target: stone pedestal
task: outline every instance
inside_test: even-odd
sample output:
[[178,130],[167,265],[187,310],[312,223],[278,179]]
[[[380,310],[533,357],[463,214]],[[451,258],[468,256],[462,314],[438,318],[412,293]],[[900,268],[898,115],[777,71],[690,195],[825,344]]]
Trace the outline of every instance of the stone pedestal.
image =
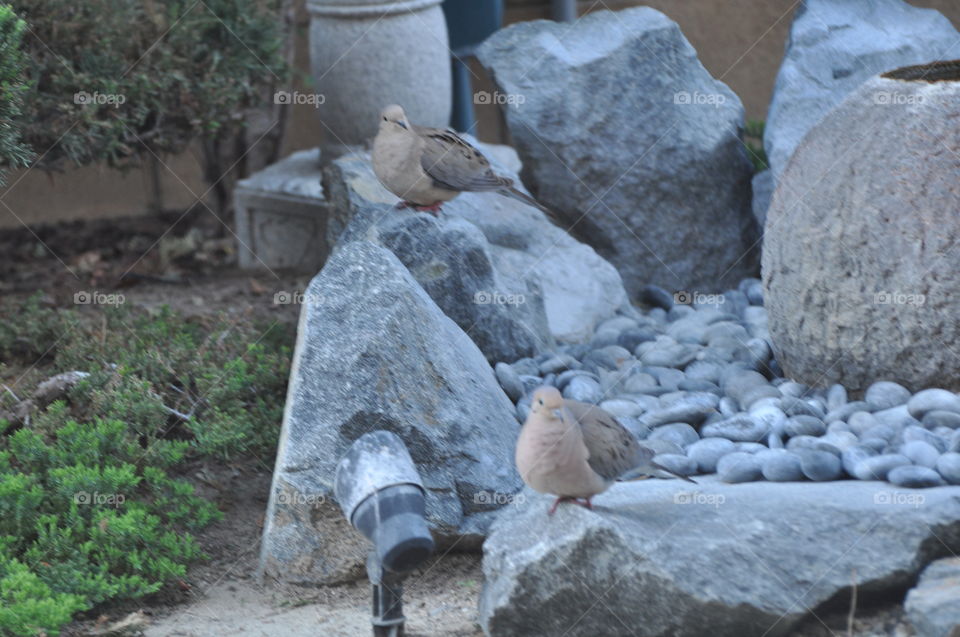
[[293,269],[311,272],[319,270],[327,256],[326,232],[328,207],[321,181],[320,154],[316,148],[295,153],[246,179],[238,182],[235,194],[235,217],[238,240],[238,261],[241,268]]
[[402,105],[412,121],[425,126],[446,127],[450,118],[452,97],[450,56],[446,26],[439,0],[308,0],[307,6],[311,14],[310,38],[311,66],[315,92],[324,97],[317,108],[329,144],[337,146],[363,144],[376,134],[380,112],[384,106],[394,103]]

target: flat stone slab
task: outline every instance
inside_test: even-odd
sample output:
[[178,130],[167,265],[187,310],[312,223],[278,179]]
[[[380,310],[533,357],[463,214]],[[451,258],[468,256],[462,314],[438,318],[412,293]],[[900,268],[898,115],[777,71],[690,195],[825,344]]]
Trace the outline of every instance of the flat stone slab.
[[925,569],[916,588],[910,591],[905,602],[906,613],[919,637],[955,637],[960,634],[960,557],[955,556],[935,561]]
[[546,516],[552,498],[525,491],[525,504],[505,508],[493,525],[484,547],[485,584],[480,603],[480,621],[486,635],[575,635],[700,636],[784,635],[826,601],[847,599],[854,575],[861,600],[878,593],[905,590],[929,561],[960,550],[960,486],[910,491],[879,482],[771,483],[723,484],[713,476],[697,478],[699,484],[654,480],[617,484],[594,500],[594,512],[575,505],[561,505],[554,517]]

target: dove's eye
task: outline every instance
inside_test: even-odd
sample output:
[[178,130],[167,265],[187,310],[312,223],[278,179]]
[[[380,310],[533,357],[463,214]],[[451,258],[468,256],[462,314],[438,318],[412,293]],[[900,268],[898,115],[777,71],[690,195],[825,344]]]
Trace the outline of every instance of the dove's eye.
[[543,399],[538,399],[538,403],[541,405],[543,405],[544,404]]

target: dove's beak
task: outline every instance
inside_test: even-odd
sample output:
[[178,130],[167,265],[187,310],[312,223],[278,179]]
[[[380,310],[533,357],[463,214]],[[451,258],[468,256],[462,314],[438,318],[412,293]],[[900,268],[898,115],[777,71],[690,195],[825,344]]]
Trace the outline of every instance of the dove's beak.
[[408,130],[408,128],[407,124],[403,121],[397,121],[396,123],[400,126],[406,130]]

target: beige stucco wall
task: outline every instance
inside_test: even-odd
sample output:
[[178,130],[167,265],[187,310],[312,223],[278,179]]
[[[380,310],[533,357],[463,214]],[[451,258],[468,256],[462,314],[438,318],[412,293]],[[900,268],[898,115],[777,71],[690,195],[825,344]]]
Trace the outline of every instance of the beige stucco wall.
[[[750,118],[764,119],[794,9],[799,0],[652,0],[645,2],[622,0],[589,1],[579,2],[581,11],[647,5],[658,9],[676,21],[698,52],[702,62],[713,75],[727,83],[741,98]],[[13,173],[0,197],[0,228],[78,218],[111,217],[146,213],[148,205],[149,182],[141,170],[122,174],[100,167],[86,167],[51,176],[38,171]],[[196,157],[188,155],[164,159],[163,177],[165,208],[184,208],[206,190]],[[323,140],[322,130],[310,106],[296,106],[286,136],[284,153],[317,145]],[[549,16],[547,0],[507,0],[506,23]],[[478,106],[478,136],[489,141],[502,141],[505,135],[495,106]],[[960,2],[956,0],[909,0],[912,5],[938,9],[960,28]],[[298,29],[296,65],[302,70],[308,69],[306,29]],[[474,64],[475,73],[482,76],[482,70]]]

